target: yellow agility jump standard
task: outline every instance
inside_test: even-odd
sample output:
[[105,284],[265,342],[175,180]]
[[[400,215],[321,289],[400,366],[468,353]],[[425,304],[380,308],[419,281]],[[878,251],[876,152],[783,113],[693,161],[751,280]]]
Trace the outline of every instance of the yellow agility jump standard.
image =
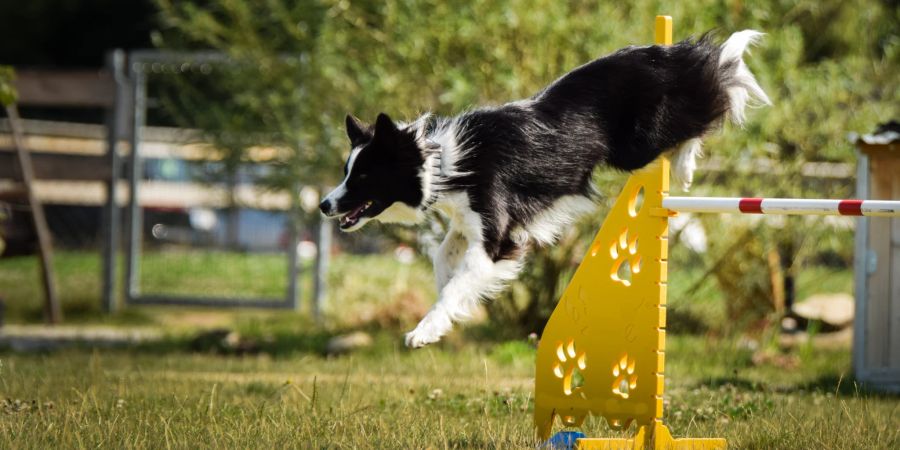
[[[725,449],[725,439],[673,438],[662,421],[663,413],[668,234],[668,217],[678,211],[777,214],[858,215],[900,216],[900,201],[890,201],[669,197],[669,162],[665,157],[630,177],[549,319],[538,347],[536,364],[534,424],[540,438],[547,441],[557,420],[566,427],[580,427],[588,414],[603,417],[612,428],[624,429],[637,424],[636,436],[627,439],[579,438],[576,445],[581,449]],[[654,38],[657,44],[672,45],[672,19],[667,16],[657,16]],[[556,442],[570,447],[571,443]]]
[[[549,439],[556,416],[566,426],[580,426],[589,414],[604,417],[612,428],[628,428],[634,421],[639,428],[633,439],[578,439],[578,449],[721,449],[727,445],[723,439],[673,439],[662,421],[663,409],[668,214],[661,204],[669,189],[669,161],[662,157],[658,162],[631,176],[607,217],[545,327],[537,352],[534,422],[541,440]],[[672,19],[667,16],[657,16],[656,21],[656,44],[672,44]],[[574,385],[580,377],[583,381],[580,386]]]

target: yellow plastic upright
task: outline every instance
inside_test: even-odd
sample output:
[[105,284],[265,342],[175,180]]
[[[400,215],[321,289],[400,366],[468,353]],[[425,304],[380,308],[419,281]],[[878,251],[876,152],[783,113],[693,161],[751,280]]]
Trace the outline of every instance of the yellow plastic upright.
[[[612,428],[627,428],[634,422],[638,427],[633,439],[605,439],[585,438],[578,441],[578,449],[725,449],[724,439],[674,439],[662,423],[663,406],[668,230],[668,214],[661,204],[669,189],[669,162],[665,157],[656,162],[631,176],[616,201],[545,327],[537,353],[534,424],[541,439],[548,439],[557,420],[564,426],[580,426],[588,414],[604,417]],[[671,17],[658,16],[656,22],[656,43],[671,44]]]

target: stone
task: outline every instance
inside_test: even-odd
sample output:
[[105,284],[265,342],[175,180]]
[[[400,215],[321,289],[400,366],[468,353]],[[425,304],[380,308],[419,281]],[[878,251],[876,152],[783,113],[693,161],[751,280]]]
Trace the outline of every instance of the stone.
[[852,325],[854,317],[854,301],[851,295],[843,293],[835,293],[833,294],[820,294],[814,295],[794,305],[792,310],[795,315],[808,321],[820,321],[829,326],[839,329]]
[[373,338],[368,334],[362,331],[357,331],[352,333],[332,337],[328,342],[326,346],[326,353],[330,355],[338,355],[347,353],[371,346],[373,345]]

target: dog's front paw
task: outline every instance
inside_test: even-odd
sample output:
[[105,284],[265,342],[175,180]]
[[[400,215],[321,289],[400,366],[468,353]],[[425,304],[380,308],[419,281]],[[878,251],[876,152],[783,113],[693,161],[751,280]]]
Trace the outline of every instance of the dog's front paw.
[[415,329],[405,335],[405,343],[408,348],[419,348],[439,341],[443,335],[447,333],[452,327],[452,322],[445,314],[431,310],[422,320]]
[[405,343],[408,348],[420,348],[426,345],[440,341],[440,336],[438,336],[421,331],[418,328],[405,334]]

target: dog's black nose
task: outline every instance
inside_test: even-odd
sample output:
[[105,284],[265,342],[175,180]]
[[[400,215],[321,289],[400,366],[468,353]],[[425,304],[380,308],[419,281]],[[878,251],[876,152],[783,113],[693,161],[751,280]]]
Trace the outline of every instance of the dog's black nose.
[[329,200],[325,199],[320,203],[319,208],[323,214],[328,215],[331,209],[331,205]]

